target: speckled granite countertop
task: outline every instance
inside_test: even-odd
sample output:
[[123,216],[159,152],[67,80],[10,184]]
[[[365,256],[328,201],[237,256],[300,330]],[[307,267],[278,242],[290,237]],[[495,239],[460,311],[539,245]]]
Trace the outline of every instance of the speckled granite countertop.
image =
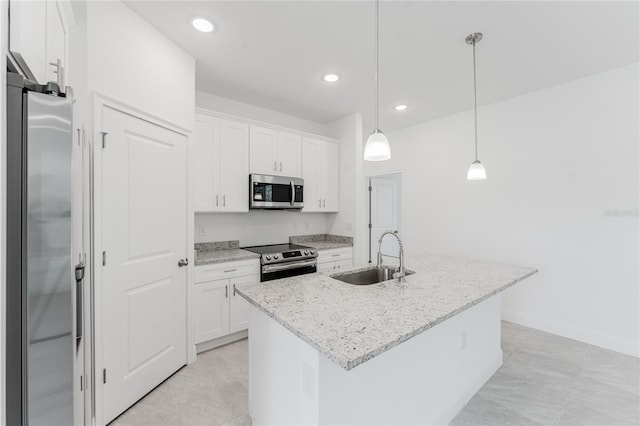
[[251,259],[259,259],[261,255],[249,251],[238,248],[238,240],[232,241],[225,241],[210,243],[197,243],[195,246],[196,253],[195,258],[195,266]]
[[[415,274],[407,276],[404,282],[391,281],[365,286],[350,285],[334,279],[327,274],[315,273],[252,285],[238,286],[239,294],[345,370],[349,370],[526,278],[536,273],[536,269],[525,267],[494,264],[458,258],[429,255],[407,257],[406,264]],[[353,270],[364,269],[356,266]]]
[[196,253],[195,265],[197,266],[218,263],[251,259],[259,259],[261,255],[242,249],[218,249],[220,250],[198,251]]
[[353,238],[351,237],[340,236],[328,234],[317,234],[313,235],[292,236],[289,238],[290,243],[298,244],[314,248],[319,251],[340,248],[347,248],[353,246]]

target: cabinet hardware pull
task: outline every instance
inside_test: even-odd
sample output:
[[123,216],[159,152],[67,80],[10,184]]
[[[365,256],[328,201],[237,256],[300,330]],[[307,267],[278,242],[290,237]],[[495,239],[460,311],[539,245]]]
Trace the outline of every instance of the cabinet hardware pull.
[[280,171],[282,171],[282,160],[280,163]]
[[336,257],[340,256],[340,255],[338,252],[337,254],[333,254],[332,257]]
[[216,207],[218,207],[219,203],[219,197],[220,196],[216,195]]
[[228,298],[228,285],[225,285],[225,298]]
[[277,161],[274,161],[274,171],[277,171]]
[[238,269],[231,269],[229,270],[225,270],[224,273],[227,273],[234,272]]
[[233,284],[233,295],[235,298],[236,294],[236,284]]
[[188,258],[184,258],[186,259],[180,259],[178,263],[178,266],[181,267],[187,266],[189,262],[188,263]]
[[223,195],[223,207],[226,207],[226,195],[227,194]]
[[323,199],[322,202],[323,205],[322,206],[323,208],[326,207],[326,199]]
[[322,207],[322,203],[321,199],[319,199],[319,203],[318,207]]

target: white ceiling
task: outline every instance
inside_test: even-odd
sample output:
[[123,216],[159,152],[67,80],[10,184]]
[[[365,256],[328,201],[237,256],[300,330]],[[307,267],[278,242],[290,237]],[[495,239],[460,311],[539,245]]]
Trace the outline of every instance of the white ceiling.
[[[381,129],[389,131],[468,109],[473,106],[472,49],[463,39],[472,32],[483,32],[485,37],[477,46],[479,104],[483,105],[639,61],[639,2],[547,1],[470,1],[383,1],[380,6],[381,68]],[[326,124],[355,111],[364,113],[366,123],[373,123],[375,2],[365,1],[126,1],[131,8],[196,58],[196,86],[200,90]],[[198,16],[209,18],[216,26],[214,33],[201,33],[191,28],[190,19]],[[320,79],[324,72],[336,72],[342,77],[338,83],[329,86]],[[407,103],[410,108],[402,113],[392,110],[397,103]]]

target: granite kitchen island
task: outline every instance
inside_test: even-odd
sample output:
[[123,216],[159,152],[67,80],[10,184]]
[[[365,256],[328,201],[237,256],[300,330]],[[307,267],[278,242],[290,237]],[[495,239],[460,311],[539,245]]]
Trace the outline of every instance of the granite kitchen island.
[[456,258],[426,255],[406,258],[406,266],[416,272],[399,283],[395,280],[366,286],[350,285],[332,278],[329,274],[311,274],[237,288],[238,293],[250,302],[249,351],[249,394],[250,412],[256,425],[269,424],[446,424],[502,364],[502,352],[500,346],[500,292],[537,272],[532,268],[493,264]]

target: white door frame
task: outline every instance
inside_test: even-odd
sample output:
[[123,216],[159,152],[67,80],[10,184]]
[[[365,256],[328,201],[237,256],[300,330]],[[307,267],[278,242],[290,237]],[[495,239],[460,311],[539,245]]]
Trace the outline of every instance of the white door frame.
[[[404,207],[405,201],[405,175],[403,170],[391,170],[386,172],[381,172],[365,175],[364,179],[365,183],[367,204],[367,208],[365,212],[365,223],[367,227],[367,232],[371,232],[368,227],[369,221],[369,211],[371,207],[368,188],[370,183],[370,179],[375,178],[380,178],[391,175],[399,175],[400,189],[400,200],[398,220],[398,226],[400,229],[404,229],[405,217],[405,211]],[[374,238],[372,234],[370,242],[367,234],[367,240],[368,244],[361,245],[367,248],[363,259],[368,260],[369,248]],[[377,261],[376,257],[376,253],[371,252],[371,263],[373,264]],[[400,235],[401,239],[403,237],[401,233]]]
[[[93,153],[93,210],[94,214],[93,233],[93,253],[92,264],[96,266],[92,276],[93,280],[94,303],[92,336],[94,361],[92,378],[95,406],[95,425],[104,425],[103,396],[103,382],[102,378],[103,364],[102,330],[103,324],[102,290],[104,285],[102,277],[102,262],[103,240],[102,229],[103,223],[102,184],[103,162],[102,151],[102,132],[103,124],[101,111],[106,107],[141,119],[187,137],[187,188],[186,229],[187,238],[185,252],[189,255],[194,255],[194,215],[188,213],[193,211],[192,178],[188,165],[192,152],[192,135],[190,130],[170,122],[113,98],[98,92],[92,92],[93,127],[91,144]],[[188,364],[195,362],[194,324],[192,320],[192,291],[194,275],[194,258],[191,256],[187,271],[186,293],[187,303],[186,309],[187,339],[186,345],[187,349],[186,359]]]

